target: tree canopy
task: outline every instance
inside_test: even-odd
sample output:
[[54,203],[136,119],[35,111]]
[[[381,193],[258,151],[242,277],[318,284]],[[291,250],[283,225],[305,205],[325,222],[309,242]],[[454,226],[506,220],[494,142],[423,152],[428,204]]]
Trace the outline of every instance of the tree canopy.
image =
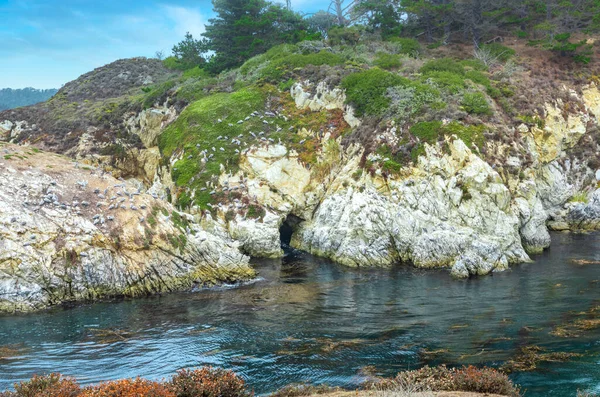
[[542,45],[564,56],[568,55],[581,62],[589,62],[590,44],[583,40],[573,40],[574,33],[589,33],[600,29],[600,0],[378,0],[331,0],[327,2],[328,8],[305,17],[291,9],[289,2],[284,6],[264,0],[213,0],[213,6],[216,17],[209,20],[203,38],[196,40],[188,33],[183,41],[173,47],[173,57],[167,59],[173,67],[185,69],[199,66],[213,73],[237,67],[250,58],[282,43],[295,43],[303,40],[321,37],[337,37],[343,34],[339,29],[361,26],[369,31],[380,33],[383,38],[400,37],[420,37],[432,45],[444,45],[454,41],[472,42],[476,48],[509,34],[528,39],[534,45]]

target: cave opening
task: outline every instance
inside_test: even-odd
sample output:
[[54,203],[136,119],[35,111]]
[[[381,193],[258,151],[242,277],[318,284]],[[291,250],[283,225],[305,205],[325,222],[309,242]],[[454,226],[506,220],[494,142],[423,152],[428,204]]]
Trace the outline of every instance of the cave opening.
[[292,237],[299,224],[303,221],[303,219],[292,214],[289,214],[281,225],[279,229],[281,246],[284,249],[289,249]]

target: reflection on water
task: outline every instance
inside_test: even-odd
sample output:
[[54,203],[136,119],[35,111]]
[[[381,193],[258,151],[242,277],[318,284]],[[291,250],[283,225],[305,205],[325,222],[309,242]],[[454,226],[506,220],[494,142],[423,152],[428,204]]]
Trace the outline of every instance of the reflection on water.
[[139,375],[158,380],[181,368],[208,365],[230,368],[241,374],[258,393],[266,393],[292,382],[306,381],[353,387],[372,372],[387,375],[426,364],[482,364],[500,366],[513,359],[527,346],[536,345],[545,353],[576,353],[569,362],[539,361],[535,370],[510,375],[527,389],[527,396],[573,396],[577,389],[600,390],[600,329],[592,327],[578,334],[558,335],[556,329],[590,315],[589,311],[600,303],[600,254],[600,235],[555,234],[550,252],[538,257],[535,263],[517,266],[511,271],[464,281],[452,280],[446,271],[422,271],[400,266],[392,269],[353,270],[300,253],[291,254],[282,261],[261,261],[256,264],[262,280],[236,289],[212,290],[129,301],[86,305],[72,309],[58,309],[34,315],[0,317],[0,390],[36,373],[56,371],[76,377],[84,383]]

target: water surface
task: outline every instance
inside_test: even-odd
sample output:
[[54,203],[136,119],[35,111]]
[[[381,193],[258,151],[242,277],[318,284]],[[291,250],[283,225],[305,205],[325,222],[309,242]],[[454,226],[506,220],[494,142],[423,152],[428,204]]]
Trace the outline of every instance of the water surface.
[[301,253],[292,253],[282,260],[256,262],[262,280],[239,288],[210,290],[143,299],[91,304],[69,309],[57,309],[32,315],[0,317],[0,358],[0,390],[34,374],[53,371],[77,377],[83,383],[134,376],[161,379],[181,368],[208,365],[230,368],[242,375],[257,393],[264,394],[289,383],[305,381],[352,387],[364,380],[365,372],[391,376],[401,370],[442,363],[499,366],[512,357],[519,347],[533,344],[553,352],[575,352],[583,356],[567,362],[543,363],[537,371],[513,374],[512,378],[526,389],[526,396],[574,396],[577,389],[600,392],[600,330],[592,330],[579,337],[563,338],[549,334],[558,325],[573,322],[576,317],[573,313],[587,311],[600,302],[600,264],[576,265],[572,259],[600,260],[600,235],[554,234],[552,247],[533,263],[516,266],[510,271],[463,281],[452,280],[447,271],[422,271],[403,266],[386,269],[354,270]]

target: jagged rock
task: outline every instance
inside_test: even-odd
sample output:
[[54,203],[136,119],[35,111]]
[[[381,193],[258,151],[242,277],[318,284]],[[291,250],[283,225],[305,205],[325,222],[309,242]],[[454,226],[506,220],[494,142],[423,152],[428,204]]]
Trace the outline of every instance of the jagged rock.
[[600,229],[600,189],[597,189],[591,194],[587,203],[578,203],[570,207],[567,217],[567,221],[571,229],[578,230],[596,230]]
[[[486,274],[494,270],[504,270],[510,264],[529,260],[520,242],[518,217],[512,212],[510,194],[495,171],[475,155],[459,139],[449,143],[452,155],[445,155],[433,148],[428,148],[427,156],[421,158],[417,169],[405,180],[389,183],[389,190],[384,193],[368,188],[363,191],[359,188],[342,189],[324,198],[312,219],[302,223],[292,238],[292,245],[350,266],[386,266],[401,260],[411,262],[418,267],[455,267],[454,275],[464,275],[464,269],[470,274]],[[338,174],[338,178],[343,178],[349,183],[349,175]]]
[[[241,255],[237,244],[228,239],[214,235],[193,224],[184,228],[170,219],[175,210],[168,203],[157,200],[148,194],[131,195],[131,202],[139,211],[113,210],[108,217],[97,207],[68,207],[58,203],[95,202],[95,191],[106,191],[109,195],[117,189],[136,192],[139,187],[129,182],[120,182],[112,177],[75,168],[68,159],[52,154],[36,153],[32,159],[28,158],[24,147],[5,146],[18,155],[9,159],[0,159],[0,311],[29,311],[68,301],[86,300],[120,295],[133,296],[168,291],[188,289],[205,283],[210,284],[252,277],[254,273],[248,264],[248,257]],[[89,183],[88,189],[82,191],[74,181],[84,179]],[[31,204],[41,200],[45,205]],[[142,225],[139,220],[140,216],[146,219]]]
[[125,124],[130,133],[138,135],[146,148],[151,148],[156,146],[158,137],[166,126],[176,119],[177,115],[177,112],[174,107],[163,107],[159,108],[150,108],[142,111],[138,114],[129,118],[125,122]]
[[301,83],[295,83],[292,87],[290,92],[298,108],[307,108],[316,111],[324,109],[330,110],[335,109],[339,109],[344,111],[344,120],[352,127],[356,127],[360,125],[360,120],[354,116],[354,109],[350,106],[345,104],[346,96],[344,91],[338,87],[330,90],[325,82],[320,82],[315,89],[315,93],[312,94],[304,89],[306,86]]

